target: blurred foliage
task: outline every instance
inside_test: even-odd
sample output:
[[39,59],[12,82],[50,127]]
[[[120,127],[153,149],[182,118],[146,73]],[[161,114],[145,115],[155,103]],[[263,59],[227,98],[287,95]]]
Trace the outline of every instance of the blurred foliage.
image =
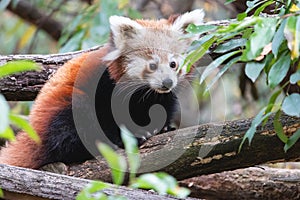
[[[267,0],[263,1],[257,0],[247,2],[248,9],[243,13],[238,14],[237,21],[233,21],[229,25],[216,27],[203,25],[198,26],[190,25],[186,30],[193,34],[198,34],[209,33],[194,43],[190,53],[184,63],[189,67],[203,56],[206,51],[215,43],[219,44],[215,52],[224,54],[209,64],[201,75],[200,84],[217,68],[226,61],[226,63],[207,85],[207,92],[211,87],[235,62],[246,62],[245,74],[255,83],[260,74],[264,71],[266,75],[266,81],[270,89],[274,91],[275,87],[280,87],[279,91],[275,91],[271,97],[268,103],[255,117],[250,128],[246,133],[241,144],[240,149],[247,138],[250,144],[258,126],[267,120],[271,113],[277,113],[275,116],[274,125],[277,135],[285,144],[284,150],[286,151],[300,138],[299,129],[293,136],[289,138],[283,134],[283,128],[279,121],[280,113],[281,110],[288,115],[300,117],[300,93],[295,93],[288,95],[282,100],[276,101],[283,88],[290,83],[300,85],[300,65],[299,61],[300,35],[300,1],[281,1]],[[275,3],[275,8],[274,13],[278,15],[271,17],[264,17],[260,15],[266,7]],[[291,69],[296,65],[296,71],[294,71],[290,79],[282,85],[282,82],[288,74],[289,69]],[[250,18],[246,18],[248,13],[254,9],[254,15]],[[227,0],[229,4],[233,0]],[[239,36],[237,40],[235,36]]]

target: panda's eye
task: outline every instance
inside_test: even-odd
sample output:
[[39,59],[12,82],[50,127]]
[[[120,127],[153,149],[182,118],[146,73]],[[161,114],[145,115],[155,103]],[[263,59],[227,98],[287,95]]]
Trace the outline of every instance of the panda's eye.
[[155,71],[158,67],[156,63],[150,63],[149,66],[150,71]]
[[177,63],[175,61],[171,61],[169,64],[170,67],[174,69],[177,67]]

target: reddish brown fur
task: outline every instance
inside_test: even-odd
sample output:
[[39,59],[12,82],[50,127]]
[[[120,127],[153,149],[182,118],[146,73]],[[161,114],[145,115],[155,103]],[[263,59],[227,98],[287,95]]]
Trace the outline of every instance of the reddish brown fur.
[[[48,124],[52,119],[51,118],[57,114],[61,109],[71,104],[71,97],[73,92],[81,92],[78,90],[73,88],[76,77],[84,70],[79,70],[81,66],[87,67],[84,69],[91,74],[95,67],[98,67],[102,57],[106,54],[108,48],[104,47],[98,51],[84,54],[68,62],[56,72],[56,73],[45,85],[36,99],[34,107],[30,115],[30,122],[32,126],[36,131],[41,139],[42,143],[38,144],[31,140],[26,133],[20,132],[17,136],[15,141],[11,142],[5,147],[0,150],[0,163],[30,168],[35,168],[39,167],[39,160],[43,158],[41,156],[43,153],[43,139],[44,135],[47,130]],[[80,82],[89,81],[88,73],[81,75]]]

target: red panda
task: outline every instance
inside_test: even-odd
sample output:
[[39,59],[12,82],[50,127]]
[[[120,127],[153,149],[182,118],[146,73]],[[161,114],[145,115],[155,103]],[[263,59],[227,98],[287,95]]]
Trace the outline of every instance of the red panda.
[[[110,17],[111,36],[109,42],[97,51],[86,53],[69,61],[65,65],[58,69],[54,76],[44,85],[37,98],[29,118],[32,126],[39,135],[41,143],[37,144],[28,137],[26,133],[21,132],[17,135],[16,140],[7,144],[0,152],[0,163],[29,168],[38,168],[49,163],[58,162],[70,163],[79,162],[92,158],[94,154],[90,151],[89,146],[95,146],[95,140],[102,140],[104,136],[98,137],[95,130],[102,130],[107,141],[122,148],[119,123],[124,124],[127,128],[131,126],[126,123],[135,123],[132,131],[137,138],[140,145],[149,137],[161,131],[147,124],[154,122],[159,124],[161,130],[168,130],[175,111],[178,107],[177,100],[174,90],[186,76],[185,68],[177,69],[183,64],[185,52],[193,40],[186,36],[185,28],[191,23],[198,24],[202,23],[204,14],[202,10],[195,10],[182,15],[172,16],[168,19],[154,20],[132,20],[126,17],[114,16]],[[156,115],[152,120],[149,111],[153,105],[163,106],[165,117],[163,121]],[[119,122],[116,118],[124,107],[129,107],[129,114]],[[126,122],[127,118],[131,118],[131,122]],[[122,103],[127,101],[127,105]],[[84,125],[78,125],[78,122]],[[116,100],[115,104],[112,99]]]

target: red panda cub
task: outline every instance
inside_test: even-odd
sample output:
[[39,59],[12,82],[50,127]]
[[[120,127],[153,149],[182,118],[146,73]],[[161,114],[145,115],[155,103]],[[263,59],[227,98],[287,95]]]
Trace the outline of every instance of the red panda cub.
[[[95,149],[95,141],[99,140],[119,147],[123,146],[120,135],[120,125],[122,124],[130,130],[137,138],[140,146],[149,137],[160,132],[169,130],[174,113],[178,108],[178,100],[174,92],[175,88],[188,77],[185,68],[177,69],[183,64],[185,52],[193,40],[186,35],[185,29],[190,23],[201,24],[204,16],[203,10],[196,10],[181,15],[172,16],[168,19],[154,20],[132,20],[128,18],[119,16],[110,16],[110,22],[111,34],[109,42],[97,51],[86,53],[69,61],[56,72],[44,86],[37,97],[29,118],[31,124],[40,137],[41,143],[36,143],[29,138],[26,133],[21,132],[16,136],[16,140],[9,143],[0,150],[0,163],[30,168],[39,168],[44,165],[55,162],[74,163],[93,158]],[[164,111],[155,114],[153,107],[158,106]]]

